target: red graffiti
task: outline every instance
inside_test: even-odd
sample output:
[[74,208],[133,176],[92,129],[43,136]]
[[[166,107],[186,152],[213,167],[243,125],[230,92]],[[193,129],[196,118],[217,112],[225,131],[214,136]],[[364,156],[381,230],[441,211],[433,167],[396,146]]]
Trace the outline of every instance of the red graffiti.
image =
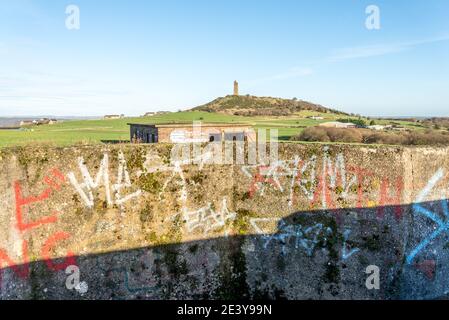
[[50,216],[45,217],[41,219],[27,224],[24,220],[24,206],[28,206],[35,203],[41,202],[47,199],[51,196],[54,191],[59,191],[63,185],[60,183],[65,181],[63,174],[57,169],[51,170],[52,176],[46,176],[43,182],[49,186],[43,192],[36,196],[32,196],[24,197],[22,191],[21,187],[20,182],[16,181],[14,185],[16,202],[16,207],[17,227],[21,232],[38,227],[45,224],[55,223],[57,220],[56,213],[54,213]]
[[[368,189],[368,182],[376,177],[375,173],[371,170],[356,166],[347,166],[348,172],[352,174],[352,180],[357,182],[350,191],[357,193],[357,198],[356,209],[361,210],[364,208],[371,208],[377,204],[376,214],[379,219],[384,219],[388,207],[392,207],[396,220],[402,219],[403,213],[403,209],[401,205],[404,187],[403,177],[397,177],[393,182],[392,178],[383,177],[380,179],[379,196],[377,199],[370,199],[364,193],[365,184]],[[319,206],[325,209],[336,211],[337,219],[340,219],[343,208],[338,207],[333,195],[333,190],[329,186],[329,179],[332,178],[333,185],[344,187],[347,193],[349,188],[346,179],[344,180],[340,171],[326,164],[324,168],[322,177],[317,177],[317,186],[314,192],[310,204],[312,208]],[[277,189],[281,188],[273,173],[264,175],[262,171],[270,169],[270,167],[264,166],[258,167],[249,189],[250,198],[254,197],[261,184],[270,184]],[[301,185],[301,180],[303,175],[300,169],[304,166],[304,161],[299,161],[295,176],[292,177],[291,184],[291,192],[290,205],[295,206],[298,201],[298,193],[292,188],[297,185]]]
[[[301,185],[302,173],[301,168],[303,168],[304,162],[303,160],[300,160],[298,164],[296,176],[294,178],[293,176],[294,182],[294,184]],[[297,200],[294,192],[292,192],[292,199],[291,197],[292,204],[293,206],[297,204]]]
[[26,206],[46,200],[50,195],[53,189],[46,189],[43,193],[38,196],[32,196],[24,198],[22,194],[21,186],[19,182],[15,182],[14,187],[15,191],[16,205],[16,211],[17,227],[21,232],[38,227],[41,225],[46,224],[55,223],[57,220],[56,213],[36,221],[29,223],[24,222],[24,218],[23,216],[25,211],[23,207]]
[[387,177],[381,182],[380,197],[380,205],[378,208],[378,218],[382,219],[385,214],[385,206],[394,206],[394,211],[396,219],[399,220],[402,218],[403,211],[401,205],[400,206],[404,187],[403,181],[400,177],[396,179],[395,188],[395,194],[392,196],[389,195],[389,189],[390,181]]
[[249,193],[251,198],[254,197],[255,194],[258,189],[258,184],[261,183],[268,183],[272,185],[276,188],[278,187],[278,186],[274,180],[275,179],[270,178],[266,178],[261,172],[262,170],[266,170],[270,168],[269,166],[260,166],[258,167],[252,183],[250,187]]
[[363,184],[366,178],[368,177],[372,177],[373,173],[369,170],[359,167],[355,166],[353,167],[349,167],[349,170],[355,174],[357,178],[357,208],[360,209],[366,206],[366,205],[368,201],[364,198],[363,193]]
[[[26,222],[25,216],[28,212],[31,206],[42,202],[50,198],[53,194],[61,189],[65,180],[64,175],[57,169],[52,169],[49,176],[44,177],[43,182],[48,187],[37,195],[24,196],[21,184],[18,180],[14,183],[15,203],[15,209],[17,223],[16,227],[22,238],[22,250],[23,262],[20,266],[12,260],[4,250],[0,248],[0,269],[3,264],[12,269],[17,276],[21,278],[27,278],[30,272],[28,251],[29,253],[28,242],[22,237],[26,231],[30,231],[43,225],[57,223],[57,212],[53,212],[52,214],[31,222]],[[46,263],[48,268],[53,271],[57,271],[61,270],[69,265],[76,265],[76,260],[71,252],[67,253],[65,262],[60,264],[53,264],[50,258],[50,252],[57,242],[67,239],[70,235],[63,232],[58,232],[48,238],[41,250],[41,254]],[[0,270],[0,282],[1,280],[1,268]]]
[[[393,206],[396,219],[399,220],[402,218],[403,211],[401,205],[402,196],[404,187],[403,179],[400,177],[398,177],[395,182],[393,190],[389,190],[391,189],[390,185],[391,185],[389,178],[383,178],[381,182],[380,189],[380,194],[379,205],[377,211],[377,215],[379,219],[383,219],[385,215],[385,211],[387,206]],[[352,167],[349,169],[356,174],[358,183],[357,189],[358,195],[357,208],[361,208],[365,207],[367,203],[367,199],[363,198],[363,184],[366,178],[369,177],[371,178],[375,176],[372,171],[363,168],[357,167]],[[391,196],[391,191],[395,193]]]
[[[7,266],[13,270],[17,276],[18,276],[23,279],[28,277],[30,272],[29,269],[28,247],[28,245],[27,240],[23,240],[22,245],[22,254],[24,258],[25,263],[23,265],[19,266],[13,261],[12,260],[5,251],[1,249],[0,252],[0,267],[2,263],[4,261],[5,261]],[[0,273],[0,284],[1,282],[1,271]]]
[[49,238],[45,243],[42,248],[41,254],[49,270],[56,271],[65,270],[68,266],[72,265],[76,265],[76,260],[72,252],[67,252],[65,261],[59,264],[53,263],[50,257],[51,256],[50,252],[57,242],[70,238],[70,234],[63,232],[59,232],[49,237]]

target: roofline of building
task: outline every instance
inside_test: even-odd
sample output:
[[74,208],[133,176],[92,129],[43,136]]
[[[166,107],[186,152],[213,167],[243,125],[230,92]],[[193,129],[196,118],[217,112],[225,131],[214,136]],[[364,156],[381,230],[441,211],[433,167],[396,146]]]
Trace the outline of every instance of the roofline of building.
[[[169,128],[174,127],[172,128],[192,127],[194,123],[165,123],[155,124],[133,123],[127,123],[127,125],[132,125],[149,127],[162,128]],[[226,123],[201,123],[201,127],[252,127],[252,125],[248,124],[242,124],[234,123],[230,124]]]

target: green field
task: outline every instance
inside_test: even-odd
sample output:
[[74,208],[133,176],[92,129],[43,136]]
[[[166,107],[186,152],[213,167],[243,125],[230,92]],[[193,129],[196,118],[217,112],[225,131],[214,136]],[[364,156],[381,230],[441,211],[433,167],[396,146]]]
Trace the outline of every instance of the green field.
[[[280,140],[287,140],[292,136],[299,134],[304,128],[324,122],[335,120],[343,116],[327,113],[321,115],[326,118],[323,120],[313,120],[305,118],[311,115],[320,115],[318,112],[303,111],[293,116],[285,117],[244,117],[213,113],[194,111],[178,112],[159,116],[149,117],[128,118],[113,120],[96,120],[66,121],[58,124],[50,125],[33,126],[19,130],[0,130],[0,147],[23,145],[36,143],[43,144],[52,144],[58,146],[66,146],[76,144],[97,144],[109,141],[129,141],[129,127],[126,123],[181,123],[194,121],[236,123],[247,123],[251,125],[255,128],[278,129]],[[419,129],[414,122],[398,121],[401,125],[415,129]],[[390,122],[385,120],[375,121],[379,124]]]

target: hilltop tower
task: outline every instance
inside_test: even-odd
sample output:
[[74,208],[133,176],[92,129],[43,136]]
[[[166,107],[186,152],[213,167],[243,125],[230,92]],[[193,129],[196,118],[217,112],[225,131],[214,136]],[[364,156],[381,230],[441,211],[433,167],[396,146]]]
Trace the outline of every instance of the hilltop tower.
[[234,81],[234,96],[238,96],[239,94],[239,85],[237,81]]

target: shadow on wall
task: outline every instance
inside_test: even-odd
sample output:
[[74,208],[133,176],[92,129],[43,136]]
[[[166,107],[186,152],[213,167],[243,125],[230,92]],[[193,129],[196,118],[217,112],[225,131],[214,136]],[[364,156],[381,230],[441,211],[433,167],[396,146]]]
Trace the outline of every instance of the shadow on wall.
[[[241,230],[256,231],[254,235],[234,236],[168,245],[160,245],[124,251],[73,257],[79,267],[81,285],[73,290],[73,277],[65,273],[66,266],[75,262],[60,260],[43,261],[2,269],[1,299],[223,299],[423,299],[444,298],[449,288],[449,238],[449,216],[447,200],[399,206],[344,209],[295,213],[282,220],[239,218]],[[366,288],[367,275],[366,270],[371,264],[380,268],[380,290]],[[276,234],[265,234],[272,224],[276,224]]]

